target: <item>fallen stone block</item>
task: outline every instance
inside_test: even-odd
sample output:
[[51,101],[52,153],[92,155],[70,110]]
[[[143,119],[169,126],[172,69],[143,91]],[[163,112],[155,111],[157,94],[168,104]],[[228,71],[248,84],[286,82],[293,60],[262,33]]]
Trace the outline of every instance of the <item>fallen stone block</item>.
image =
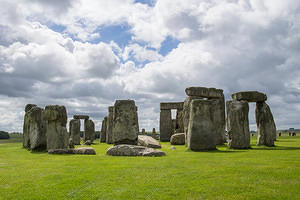
[[153,156],[155,157],[164,156],[166,155],[165,152],[151,148],[146,147],[142,146],[131,145],[121,144],[122,145],[117,145],[109,148],[107,151],[107,155],[116,156]]
[[171,136],[170,144],[171,143],[173,145],[184,145],[185,143],[185,133],[177,133]]
[[155,139],[149,136],[143,135],[139,135],[138,138],[138,144],[139,146],[143,146],[151,148],[161,148],[161,144]]

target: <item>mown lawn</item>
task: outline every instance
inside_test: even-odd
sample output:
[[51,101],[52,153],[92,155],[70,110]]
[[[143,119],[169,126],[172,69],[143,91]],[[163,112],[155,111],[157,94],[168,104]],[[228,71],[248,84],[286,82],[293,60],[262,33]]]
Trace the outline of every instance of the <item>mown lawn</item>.
[[218,146],[218,151],[204,152],[195,152],[187,151],[185,146],[176,146],[176,150],[169,149],[170,143],[162,143],[162,150],[167,153],[167,157],[113,157],[105,155],[106,150],[110,145],[97,143],[93,145],[98,155],[49,155],[45,153],[33,153],[22,148],[21,142],[0,141],[0,199],[125,199],[232,199],[300,199],[300,136],[294,137],[279,137],[275,147],[269,148],[255,146],[255,137],[252,141],[252,150],[228,150],[226,146]]

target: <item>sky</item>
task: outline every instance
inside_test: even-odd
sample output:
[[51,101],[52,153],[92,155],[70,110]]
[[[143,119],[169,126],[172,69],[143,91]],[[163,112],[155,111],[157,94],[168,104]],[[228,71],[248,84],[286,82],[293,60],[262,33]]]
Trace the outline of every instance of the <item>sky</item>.
[[[154,126],[157,130],[159,126],[159,102],[185,101],[185,87],[193,86],[212,87],[223,89],[226,100],[231,100],[231,93],[248,90],[256,90],[267,94],[268,98],[267,102],[270,106],[278,129],[300,128],[300,0],[294,0],[135,0],[30,0],[0,0],[0,130],[22,132],[25,104],[32,103],[44,108],[48,104],[66,105],[69,120],[75,114],[87,114],[96,123],[96,130],[100,130],[102,120],[108,113],[107,107],[113,105],[116,99],[134,99],[138,109],[140,127],[150,131]],[[255,104],[251,103],[249,117],[251,131],[256,129],[254,114]]]

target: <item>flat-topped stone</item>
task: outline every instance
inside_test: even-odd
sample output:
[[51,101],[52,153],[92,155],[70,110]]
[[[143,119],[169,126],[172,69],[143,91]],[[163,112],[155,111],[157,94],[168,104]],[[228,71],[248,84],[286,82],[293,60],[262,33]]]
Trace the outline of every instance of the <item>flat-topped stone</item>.
[[120,144],[122,145],[116,145],[112,147],[109,148],[106,153],[108,154],[106,155],[117,156],[153,156],[157,157],[160,156],[164,156],[166,155],[165,152],[151,148],[146,147],[142,146],[132,145]]
[[205,98],[221,98],[225,95],[223,95],[223,90],[221,89],[212,88],[200,87],[189,87],[185,89],[186,94],[189,96],[195,96]]
[[160,104],[160,109],[162,110],[177,109],[181,109],[182,111],[183,107],[183,102],[163,102],[161,103]]
[[73,115],[73,118],[76,119],[84,119],[85,120],[89,119],[89,116],[87,115]]
[[232,98],[233,100],[237,100],[239,101],[244,100],[250,102],[263,102],[267,100],[267,95],[263,93],[256,91],[243,91],[235,93],[232,94]]

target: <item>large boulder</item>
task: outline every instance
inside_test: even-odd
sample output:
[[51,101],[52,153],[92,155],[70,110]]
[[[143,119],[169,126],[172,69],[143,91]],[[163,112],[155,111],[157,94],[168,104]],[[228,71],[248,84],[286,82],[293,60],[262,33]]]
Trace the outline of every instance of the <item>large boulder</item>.
[[116,145],[112,147],[110,147],[107,151],[107,155],[116,156],[156,156],[154,157],[160,156],[164,156],[166,155],[165,152],[151,148],[146,147],[142,146],[130,145],[123,144],[121,145]]
[[256,91],[242,91],[240,92],[239,92],[232,94],[232,99],[235,100],[240,101],[242,100],[250,102],[263,102],[267,100],[267,95],[263,93]]
[[116,100],[115,105],[114,103],[113,122],[113,127],[112,131],[113,135],[113,140],[114,144],[128,144],[137,145],[138,141],[138,131],[139,133],[138,120],[137,109],[133,100]]
[[249,110],[249,106],[247,101],[241,101],[231,100],[226,102],[227,120],[228,142],[228,147],[231,148],[241,149],[250,148],[250,140],[249,123],[248,116]]
[[73,145],[79,145],[80,143],[80,128],[81,124],[80,119],[72,119],[71,121],[70,119],[69,126],[69,130],[70,138],[72,138],[72,141]]
[[84,122],[84,134],[83,141],[86,142],[88,140],[90,140],[92,143],[95,138],[95,126],[93,121],[89,119],[86,119]]
[[104,117],[104,120],[102,120],[101,130],[100,135],[100,142],[106,142],[106,137],[107,123],[107,117]]
[[211,150],[217,149],[216,148],[216,132],[213,119],[213,115],[215,100],[205,100],[195,99],[197,100],[192,100],[190,110],[189,124],[188,129],[187,140],[187,144],[188,148],[194,151]]
[[184,145],[185,143],[185,133],[177,133],[171,136],[170,144],[171,143],[173,145]]
[[107,118],[106,137],[106,143],[108,144],[112,144],[113,142],[113,122],[114,118],[113,117],[114,108],[115,107],[111,106],[109,108],[108,106],[108,111],[109,113]]
[[257,145],[263,145],[270,146],[274,146],[274,141],[276,138],[276,126],[273,117],[272,113],[268,105],[264,102],[257,102],[255,111],[258,135],[257,141]]
[[47,105],[45,108],[45,120],[47,120],[47,126],[46,130],[47,140],[47,150],[54,149],[67,149],[69,144],[69,135],[67,131],[66,125],[67,121],[67,114],[66,109],[64,106],[54,105]]
[[171,116],[171,110],[160,110],[160,121],[159,125],[160,133],[160,141],[167,142],[165,141],[170,141],[170,138],[173,133],[173,124]]
[[155,139],[149,136],[145,135],[139,135],[138,138],[138,144],[139,146],[143,146],[153,148],[161,148],[161,146],[159,142]]

